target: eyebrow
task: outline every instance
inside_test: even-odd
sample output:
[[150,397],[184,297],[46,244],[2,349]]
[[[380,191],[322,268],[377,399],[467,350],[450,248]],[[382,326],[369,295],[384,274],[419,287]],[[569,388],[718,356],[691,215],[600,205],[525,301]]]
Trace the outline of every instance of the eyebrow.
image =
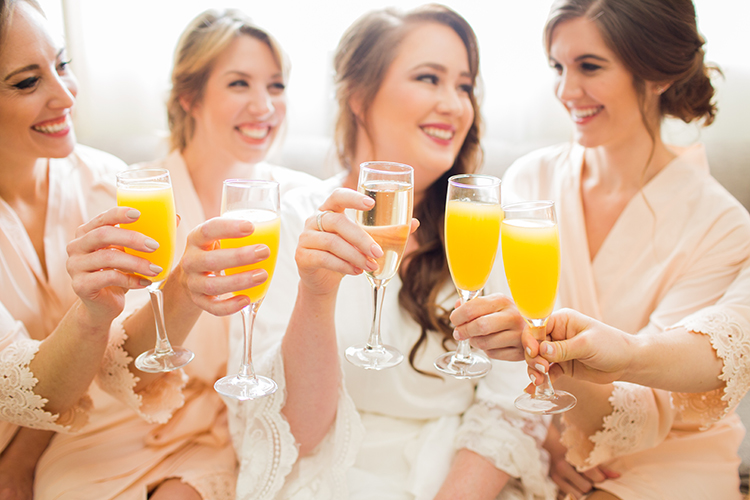
[[[251,79],[252,75],[246,73],[238,70],[229,70],[224,73],[226,75],[231,75],[233,74],[241,76],[245,78]],[[283,72],[279,72],[272,75],[271,78],[283,78]]]
[[593,54],[586,54],[579,56],[574,60],[577,62],[586,59],[593,59],[604,62],[608,62],[608,59],[604,58],[604,57]]
[[[40,66],[37,64],[33,64],[26,66],[11,72],[2,80],[6,82],[11,78],[17,74],[24,73],[22,72],[32,71],[40,69]],[[56,56],[56,60],[59,59],[65,50],[66,49],[62,48],[58,52]]]
[[[443,65],[438,63],[433,63],[429,62],[427,63],[421,63],[414,67],[413,70],[416,70],[423,67],[431,68],[437,71],[447,72],[447,68]],[[472,78],[471,72],[463,71],[459,75],[463,77]]]

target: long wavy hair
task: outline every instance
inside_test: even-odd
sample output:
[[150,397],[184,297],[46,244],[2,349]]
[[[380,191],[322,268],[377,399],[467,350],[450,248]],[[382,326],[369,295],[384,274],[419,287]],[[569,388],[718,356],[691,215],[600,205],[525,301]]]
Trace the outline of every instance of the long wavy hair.
[[371,12],[358,19],[344,34],[338,46],[334,60],[338,112],[334,134],[337,155],[341,164],[349,169],[356,153],[358,132],[367,120],[358,120],[350,105],[353,95],[364,105],[359,111],[365,118],[404,37],[420,23],[440,23],[454,30],[465,45],[473,89],[469,96],[474,113],[474,120],[452,167],[427,189],[422,199],[414,208],[414,216],[420,220],[420,229],[415,234],[420,247],[408,257],[408,266],[401,266],[399,273],[403,285],[399,293],[399,303],[421,327],[421,335],[410,351],[409,360],[412,367],[417,353],[426,340],[429,331],[438,332],[444,345],[452,336],[452,328],[448,316],[450,311],[443,309],[437,302],[438,294],[450,277],[444,250],[444,215],[447,191],[447,179],[452,175],[476,171],[481,163],[480,135],[482,126],[479,104],[479,55],[476,37],[469,23],[456,12],[442,5],[430,4],[405,13],[390,8]]

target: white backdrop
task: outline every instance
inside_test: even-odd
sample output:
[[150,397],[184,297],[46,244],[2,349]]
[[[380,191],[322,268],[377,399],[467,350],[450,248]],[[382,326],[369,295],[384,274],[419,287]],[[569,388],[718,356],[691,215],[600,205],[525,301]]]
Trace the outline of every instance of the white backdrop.
[[[81,83],[75,119],[79,142],[112,152],[129,162],[151,159],[165,153],[166,116],[164,102],[168,91],[172,54],[178,36],[189,20],[206,8],[238,7],[276,36],[292,61],[292,73],[288,88],[288,130],[284,148],[276,159],[291,166],[323,175],[320,152],[330,143],[333,110],[331,56],[344,29],[367,10],[393,5],[406,10],[425,2],[414,0],[285,0],[271,1],[159,0],[42,0],[52,22],[64,22],[73,68]],[[554,100],[551,89],[553,73],[547,66],[541,41],[542,29],[551,0],[453,0],[443,2],[460,12],[471,23],[479,39],[484,90],[483,112],[487,128],[484,142],[489,169],[502,170],[512,159],[532,148],[570,139],[570,126],[561,106]],[[697,128],[674,127],[670,138],[682,143],[702,140],[709,143],[716,174],[739,198],[750,198],[750,176],[746,172],[750,150],[750,96],[750,63],[747,21],[750,17],[750,0],[695,0],[701,30],[707,37],[707,58],[723,67],[726,79],[718,81],[720,113],[715,125],[701,132]]]

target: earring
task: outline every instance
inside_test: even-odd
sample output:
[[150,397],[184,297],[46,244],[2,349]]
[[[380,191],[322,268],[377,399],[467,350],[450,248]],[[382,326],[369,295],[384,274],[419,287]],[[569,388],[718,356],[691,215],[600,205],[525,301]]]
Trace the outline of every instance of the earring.
[[667,84],[662,86],[659,86],[655,88],[657,95],[662,95],[668,88]]

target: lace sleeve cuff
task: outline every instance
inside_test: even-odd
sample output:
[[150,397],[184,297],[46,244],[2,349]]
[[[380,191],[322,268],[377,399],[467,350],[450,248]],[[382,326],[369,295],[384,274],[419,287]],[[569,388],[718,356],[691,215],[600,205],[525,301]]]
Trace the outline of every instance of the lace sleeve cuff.
[[473,405],[465,414],[456,438],[456,447],[468,449],[482,456],[499,469],[520,481],[529,498],[554,498],[555,488],[548,476],[548,456],[540,447],[546,436],[546,426],[541,417],[512,415],[498,407],[484,402]]
[[127,336],[121,322],[113,323],[108,345],[96,380],[100,388],[128,406],[138,413],[141,418],[150,423],[166,423],[171,417],[174,411],[183,406],[184,402],[183,390],[187,382],[187,377],[182,369],[166,373],[159,378],[138,392],[133,391],[139,379],[128,369],[132,359],[123,347]]
[[88,395],[84,395],[75,406],[61,414],[53,414],[42,409],[48,400],[36,394],[33,390],[38,381],[30,370],[29,364],[38,351],[41,342],[29,339],[23,339],[15,342],[4,349],[0,354],[0,397],[2,401],[0,405],[0,419],[16,425],[43,430],[50,430],[60,432],[74,432],[80,430],[88,421],[88,413],[92,407],[92,402]]
[[354,463],[364,432],[354,403],[342,387],[340,391],[336,420],[328,434],[311,455],[298,459],[297,445],[288,423],[281,412],[286,395],[283,360],[280,349],[270,363],[270,369],[260,369],[275,380],[279,387],[273,395],[254,401],[239,403],[225,399],[230,409],[230,427],[240,462],[237,499],[314,498],[347,499],[346,472]]
[[614,411],[604,418],[602,429],[589,437],[563,417],[566,428],[562,435],[561,441],[568,449],[566,459],[580,471],[588,469],[615,458],[635,451],[642,442],[645,435],[650,403],[653,399],[653,393],[650,388],[623,382],[615,382],[613,391],[609,399]]
[[689,331],[709,336],[712,345],[717,355],[724,363],[719,379],[726,383],[725,387],[703,393],[672,393],[672,404],[680,415],[680,419],[684,422],[700,424],[703,431],[725,416],[738,405],[750,385],[750,365],[746,361],[750,355],[750,332],[750,325],[745,319],[730,313],[719,305],[698,312],[682,320],[677,326],[682,326]]

